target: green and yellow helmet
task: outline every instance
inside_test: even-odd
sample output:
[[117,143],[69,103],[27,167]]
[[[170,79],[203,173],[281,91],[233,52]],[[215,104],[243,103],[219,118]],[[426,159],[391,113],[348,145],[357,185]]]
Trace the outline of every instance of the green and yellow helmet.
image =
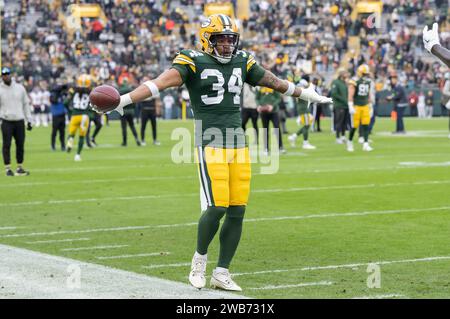
[[359,66],[357,70],[357,76],[361,78],[361,77],[370,75],[370,70],[368,65],[367,64],[363,64]]
[[[207,20],[203,22],[199,31],[199,37],[202,51],[212,56],[220,62],[224,64],[229,62],[236,53],[238,48],[239,40],[239,32],[236,24],[231,18],[226,15],[222,14],[215,14],[210,16],[209,16]],[[233,49],[231,53],[224,56],[220,54],[217,49],[217,40],[219,36],[228,36],[233,37],[233,43],[232,45]]]

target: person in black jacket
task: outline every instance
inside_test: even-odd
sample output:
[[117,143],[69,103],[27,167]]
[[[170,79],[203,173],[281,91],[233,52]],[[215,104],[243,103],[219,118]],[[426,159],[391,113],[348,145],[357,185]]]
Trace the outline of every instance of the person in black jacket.
[[386,99],[394,102],[394,109],[397,114],[396,129],[392,134],[404,134],[406,133],[403,119],[404,111],[408,105],[407,99],[406,92],[403,86],[398,83],[398,78],[396,73],[392,73],[390,76],[391,86],[391,93]]
[[[145,132],[148,120],[150,120],[152,129],[153,144],[159,146],[160,142],[157,139],[157,122],[156,118],[161,114],[161,101],[159,97],[153,98],[151,97],[139,103],[141,116],[141,145],[144,146],[146,145],[145,138]],[[142,81],[148,81],[151,79],[145,76]]]

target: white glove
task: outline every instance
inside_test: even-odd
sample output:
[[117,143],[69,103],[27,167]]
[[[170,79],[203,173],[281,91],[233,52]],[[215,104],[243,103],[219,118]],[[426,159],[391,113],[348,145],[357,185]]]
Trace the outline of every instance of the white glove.
[[349,109],[349,113],[352,115],[356,113],[356,108],[355,110],[353,102],[349,102],[348,105]]
[[305,89],[302,89],[301,94],[299,98],[313,103],[319,103],[324,104],[329,103],[333,103],[332,99],[324,96],[319,95],[314,89],[312,86],[309,87]]
[[[124,112],[123,107],[120,105],[113,110],[108,112],[107,111],[106,114],[110,114],[111,112],[116,111],[122,116],[123,116]],[[102,114],[106,113],[100,110],[99,110],[97,106],[91,103],[89,103],[90,108],[96,112],[98,114]]]
[[369,112],[370,118],[372,118],[374,113],[374,111],[372,105],[369,105]]
[[[113,110],[117,111],[122,117],[124,113],[123,106],[119,105],[116,109]],[[107,112],[108,115],[110,112]]]
[[450,99],[445,105],[445,106],[450,112]]
[[431,30],[428,30],[428,26],[425,26],[423,30],[423,42],[426,49],[427,50],[431,53],[432,47],[435,45],[440,45],[438,31],[438,24],[434,23]]

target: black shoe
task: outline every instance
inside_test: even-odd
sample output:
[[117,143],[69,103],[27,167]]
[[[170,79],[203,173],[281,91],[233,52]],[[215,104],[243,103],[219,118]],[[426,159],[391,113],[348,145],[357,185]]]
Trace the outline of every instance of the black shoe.
[[91,140],[91,144],[93,147],[97,147],[97,145],[95,141],[96,140],[92,138]]
[[122,142],[121,146],[125,147],[126,145],[127,147],[127,143],[126,142]]
[[25,171],[24,169],[20,167],[21,168],[17,168],[15,174],[17,176],[28,176],[30,174],[29,171]]
[[141,142],[138,140],[136,140],[136,142],[137,146],[141,146]]
[[6,170],[6,176],[14,176],[14,174],[12,170],[11,169],[7,169],[9,170]]
[[66,150],[65,146],[62,146],[61,149],[61,151],[65,152]]

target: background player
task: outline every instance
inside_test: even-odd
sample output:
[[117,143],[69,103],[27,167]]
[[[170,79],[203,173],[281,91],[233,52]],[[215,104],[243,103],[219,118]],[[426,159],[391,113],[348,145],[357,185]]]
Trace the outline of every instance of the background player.
[[[313,117],[309,110],[310,102],[303,100],[299,99],[296,101],[297,110],[298,114],[298,118],[297,122],[301,127],[297,132],[289,136],[288,139],[292,147],[295,147],[295,143],[298,136],[303,135],[303,142],[302,149],[316,149],[316,147],[310,144],[308,140],[310,126],[313,121]],[[303,88],[308,88],[310,85],[309,81],[309,76],[306,74],[300,82],[300,86]]]
[[71,117],[69,125],[69,136],[67,144],[67,152],[71,151],[74,145],[74,138],[78,130],[79,132],[79,136],[77,152],[74,158],[75,161],[81,161],[81,152],[83,148],[85,136],[86,136],[90,120],[89,115],[89,94],[91,89],[92,83],[91,77],[86,74],[82,74],[77,78],[76,86],[70,92],[69,98],[70,100],[70,107]]
[[364,139],[363,147],[363,151],[373,151],[368,142],[369,126],[373,110],[372,105],[370,102],[370,91],[372,87],[372,82],[369,76],[369,67],[365,64],[358,66],[357,73],[357,77],[349,80],[348,97],[348,104],[352,127],[349,136],[349,140],[347,143],[347,149],[350,153],[354,151],[353,144],[353,136],[361,123],[362,134]]

